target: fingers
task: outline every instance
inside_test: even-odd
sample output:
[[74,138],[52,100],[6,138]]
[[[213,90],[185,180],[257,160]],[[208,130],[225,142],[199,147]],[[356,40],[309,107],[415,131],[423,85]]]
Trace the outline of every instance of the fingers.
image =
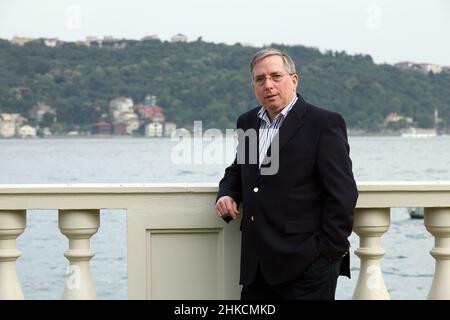
[[237,214],[238,216],[240,212],[239,211],[237,207],[237,204],[234,200],[232,203],[232,207],[237,217]]
[[231,216],[235,220],[239,214],[239,212],[237,208],[237,204],[234,200],[234,199],[228,196],[222,196],[217,202],[215,206],[216,212],[217,213],[219,217],[223,218],[227,216]]
[[217,202],[215,206],[216,212],[218,216],[222,218],[227,215],[227,210],[222,198],[220,198]]
[[216,205],[216,211],[219,217],[223,217],[227,215],[227,210],[225,204],[221,200],[220,198]]
[[239,212],[237,208],[237,204],[232,198],[231,201],[227,202],[227,208],[230,215],[233,219],[236,219],[239,214]]
[[228,214],[229,215],[234,219],[236,219],[237,216],[235,210],[234,210],[232,201],[227,201],[225,202]]

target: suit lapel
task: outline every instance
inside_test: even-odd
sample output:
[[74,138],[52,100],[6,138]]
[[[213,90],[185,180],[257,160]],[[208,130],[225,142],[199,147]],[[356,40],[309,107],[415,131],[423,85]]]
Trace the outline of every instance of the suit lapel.
[[302,127],[304,123],[304,119],[307,113],[307,105],[303,99],[298,95],[298,100],[289,112],[281,127],[280,128],[278,133],[279,137],[279,152],[283,147],[298,130]]

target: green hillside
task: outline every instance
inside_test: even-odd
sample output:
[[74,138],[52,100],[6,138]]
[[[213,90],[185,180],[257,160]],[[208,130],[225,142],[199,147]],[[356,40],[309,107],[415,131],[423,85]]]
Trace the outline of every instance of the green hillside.
[[[248,64],[251,56],[258,48],[246,47],[239,44],[231,45],[208,43],[200,40],[187,43],[170,43],[157,40],[143,41],[128,41],[125,49],[116,50],[78,46],[73,43],[66,43],[59,47],[50,47],[37,43],[28,43],[23,46],[12,45],[7,40],[0,40],[0,112],[16,112],[26,116],[33,105],[39,101],[56,108],[58,122],[66,129],[77,126],[85,130],[107,115],[109,100],[119,96],[131,96],[135,103],[142,102],[147,94],[158,96],[158,104],[163,108],[167,120],[176,122],[180,126],[191,126],[194,120],[203,120],[203,127],[233,128],[238,115],[257,105],[252,92]],[[432,127],[435,107],[443,121],[440,125],[447,131],[450,121],[450,73],[425,74],[415,71],[401,70],[392,66],[374,64],[369,55],[349,55],[344,52],[321,52],[317,49],[300,46],[274,45],[272,46],[286,51],[295,59],[300,76],[299,90],[306,100],[316,105],[340,112],[345,118],[350,128],[368,131],[379,131],[383,126],[383,120],[389,113],[394,112],[410,117],[421,127]],[[26,87],[32,89],[21,95],[17,95],[17,87]]]

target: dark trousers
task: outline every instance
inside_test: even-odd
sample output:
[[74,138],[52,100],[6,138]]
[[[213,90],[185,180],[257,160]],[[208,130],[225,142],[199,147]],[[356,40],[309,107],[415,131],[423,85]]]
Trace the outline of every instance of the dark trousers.
[[270,284],[266,282],[259,267],[254,281],[249,285],[244,285],[241,292],[241,300],[267,300],[265,299],[276,300],[284,299],[291,300],[334,300],[335,296],[336,286],[340,268],[341,260],[331,262],[325,257],[321,256],[313,262],[300,277],[289,281],[278,284]]

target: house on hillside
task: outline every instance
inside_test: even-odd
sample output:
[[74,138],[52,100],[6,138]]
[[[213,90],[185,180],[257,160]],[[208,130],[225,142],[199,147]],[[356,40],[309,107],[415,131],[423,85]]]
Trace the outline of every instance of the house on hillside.
[[140,119],[149,122],[158,122],[163,123],[165,120],[162,107],[161,107],[157,105],[151,105],[139,104],[135,106],[136,111],[139,115]]
[[428,72],[439,73],[445,71],[445,67],[440,66],[435,64],[425,63],[417,63],[406,61],[402,62],[401,62],[394,64],[394,66],[401,69],[405,69],[414,70],[424,73],[430,73]]
[[95,123],[93,128],[93,132],[94,134],[105,135],[111,135],[112,133],[112,124],[109,122],[104,121],[100,121],[96,123]]
[[48,105],[47,104],[38,102],[36,105],[33,105],[29,113],[30,118],[36,120],[38,123],[42,121],[43,117],[46,113],[52,114],[55,118],[56,120],[56,110]]
[[134,103],[132,98],[122,96],[114,99],[110,101],[109,106],[109,112],[112,119],[118,119],[121,113],[126,112],[134,112],[133,107]]
[[33,38],[23,37],[14,36],[9,42],[15,45],[22,46],[29,42],[34,41],[34,39]]
[[19,127],[23,125],[23,124],[28,120],[20,115],[21,114],[15,113],[4,113],[0,114],[0,137],[7,138],[13,137],[17,135],[19,131]]
[[29,125],[25,125],[21,127],[20,127],[18,131],[18,135],[22,138],[33,138],[37,136],[37,132],[36,128],[32,127]]
[[179,33],[171,37],[171,41],[172,43],[183,42],[187,42],[188,40],[187,36],[183,34]]
[[113,121],[112,124],[113,134],[116,135],[126,135],[128,134],[127,129],[127,123],[122,121]]
[[167,137],[171,137],[175,134],[177,127],[175,123],[171,122],[165,122],[164,125],[164,136]]
[[406,117],[402,116],[395,112],[388,114],[385,119],[386,124],[387,123],[394,122],[398,122],[402,120],[404,120],[406,123],[411,124],[413,123],[413,119],[410,117]]
[[162,137],[163,135],[163,124],[158,122],[152,122],[145,125],[145,136],[148,137]]

